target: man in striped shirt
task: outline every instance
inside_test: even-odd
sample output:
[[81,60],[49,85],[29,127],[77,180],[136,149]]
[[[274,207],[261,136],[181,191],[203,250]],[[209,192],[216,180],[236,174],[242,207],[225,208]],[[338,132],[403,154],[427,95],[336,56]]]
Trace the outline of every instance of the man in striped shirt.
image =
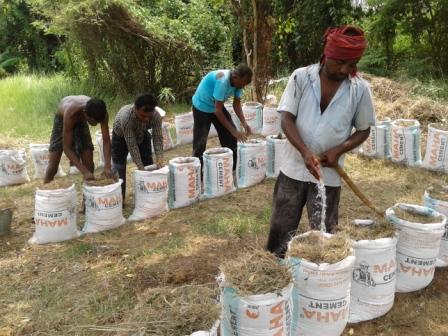
[[113,125],[112,142],[112,155],[113,167],[118,173],[120,178],[123,180],[122,189],[123,200],[125,199],[126,181],[126,164],[128,152],[139,170],[144,170],[144,167],[153,164],[151,144],[151,134],[147,131],[151,129],[156,160],[157,167],[160,168],[164,166],[163,155],[163,146],[162,119],[160,115],[156,110],[157,102],[154,96],[150,94],[146,94],[138,97],[134,103],[122,107],[117,114]]

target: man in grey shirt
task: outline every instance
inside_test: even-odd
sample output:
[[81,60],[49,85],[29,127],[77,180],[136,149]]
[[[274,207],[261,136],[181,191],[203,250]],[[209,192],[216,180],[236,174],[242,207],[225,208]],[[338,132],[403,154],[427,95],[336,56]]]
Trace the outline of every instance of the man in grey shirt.
[[[303,208],[306,204],[311,229],[320,229],[322,204],[318,197],[317,182],[325,183],[327,204],[325,223],[327,233],[331,232],[338,222],[338,212],[340,193],[340,178],[334,168],[338,164],[343,165],[345,153],[358,146],[369,137],[371,126],[375,124],[375,113],[368,83],[356,74],[357,65],[366,47],[363,30],[352,26],[346,26],[327,30],[324,52],[320,63],[297,69],[291,75],[279,104],[278,110],[281,115],[282,128],[288,140],[285,150],[285,160],[282,164],[280,174],[275,185],[272,216],[267,249],[278,256],[283,257],[289,241],[296,231],[300,220]],[[353,127],[357,130],[352,134]]]
[[122,189],[123,200],[125,199],[126,181],[126,165],[128,152],[133,160],[139,170],[144,170],[144,167],[153,164],[151,145],[151,134],[147,131],[151,128],[157,167],[160,168],[164,166],[163,157],[163,144],[162,119],[160,115],[156,110],[157,102],[154,96],[147,94],[138,97],[134,103],[122,107],[117,114],[113,125],[112,140],[112,153],[113,169],[118,172],[120,178],[123,180]]

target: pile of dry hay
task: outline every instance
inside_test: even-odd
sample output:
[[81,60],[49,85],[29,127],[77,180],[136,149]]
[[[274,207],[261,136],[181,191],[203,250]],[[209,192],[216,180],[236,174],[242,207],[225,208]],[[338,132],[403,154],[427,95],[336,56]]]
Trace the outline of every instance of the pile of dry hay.
[[428,194],[432,199],[448,202],[448,186],[437,185],[433,185],[426,190]]
[[355,241],[362,240],[373,240],[383,238],[389,238],[395,236],[395,227],[383,219],[377,218],[374,224],[365,226],[353,224],[347,221],[346,223],[339,223],[337,227],[337,231],[345,234],[353,240]]
[[367,74],[361,75],[369,81],[373,91],[375,110],[379,121],[387,117],[394,119],[417,119],[424,126],[430,123],[443,121],[448,114],[448,107],[446,105],[422,96],[412,96],[408,93],[412,90],[411,83],[404,84],[385,78],[371,76]]
[[213,289],[204,285],[189,285],[180,287],[169,287],[149,288],[140,296],[137,304],[128,317],[124,319],[126,325],[134,329],[138,335],[157,335],[162,336],[185,335],[200,330],[209,330],[220,316],[220,307],[217,303],[218,291],[216,287]]
[[16,140],[18,139],[11,138],[4,135],[0,135],[0,150],[5,150],[18,149],[22,147],[18,141]]
[[337,233],[330,238],[324,237],[319,231],[312,231],[309,235],[303,236],[297,236],[292,239],[287,254],[291,257],[300,258],[317,264],[324,263],[332,264],[342,260],[351,254],[351,242],[345,234],[341,233]]
[[255,250],[247,252],[236,260],[228,260],[220,266],[220,270],[224,275],[227,286],[235,289],[240,296],[245,297],[253,295],[272,293],[279,293],[293,281],[291,273],[288,266],[280,264],[279,260],[272,254],[264,250],[256,249]]
[[72,186],[73,184],[73,182],[69,180],[64,180],[56,179],[48,183],[42,184],[37,186],[38,189],[43,190],[49,190],[66,189]]
[[0,199],[0,210],[11,208],[14,208],[15,206],[15,204],[13,200],[9,198],[3,197],[5,198]]
[[393,209],[395,216],[396,216],[401,219],[409,222],[423,224],[428,224],[439,223],[443,220],[441,216],[433,217],[422,214],[409,210],[399,207],[394,207]]
[[107,178],[102,176],[101,178],[93,180],[89,180],[85,181],[85,184],[89,186],[95,186],[97,187],[110,185],[115,183],[119,180],[112,178]]

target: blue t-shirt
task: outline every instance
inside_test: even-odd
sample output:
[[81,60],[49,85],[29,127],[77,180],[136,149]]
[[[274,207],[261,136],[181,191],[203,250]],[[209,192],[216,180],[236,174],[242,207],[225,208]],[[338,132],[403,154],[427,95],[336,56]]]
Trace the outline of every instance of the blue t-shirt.
[[208,73],[201,81],[192,99],[193,104],[195,108],[203,112],[211,113],[215,113],[215,101],[220,101],[224,102],[232,95],[237,98],[240,98],[242,94],[242,90],[238,88],[231,86],[230,82],[231,70],[216,70]]

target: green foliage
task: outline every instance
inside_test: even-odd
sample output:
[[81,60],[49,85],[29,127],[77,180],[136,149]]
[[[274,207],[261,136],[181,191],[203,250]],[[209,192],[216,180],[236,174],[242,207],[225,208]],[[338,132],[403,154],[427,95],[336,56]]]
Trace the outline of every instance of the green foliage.
[[161,89],[159,94],[158,97],[159,103],[166,104],[174,104],[175,102],[175,96],[171,88],[166,87]]

